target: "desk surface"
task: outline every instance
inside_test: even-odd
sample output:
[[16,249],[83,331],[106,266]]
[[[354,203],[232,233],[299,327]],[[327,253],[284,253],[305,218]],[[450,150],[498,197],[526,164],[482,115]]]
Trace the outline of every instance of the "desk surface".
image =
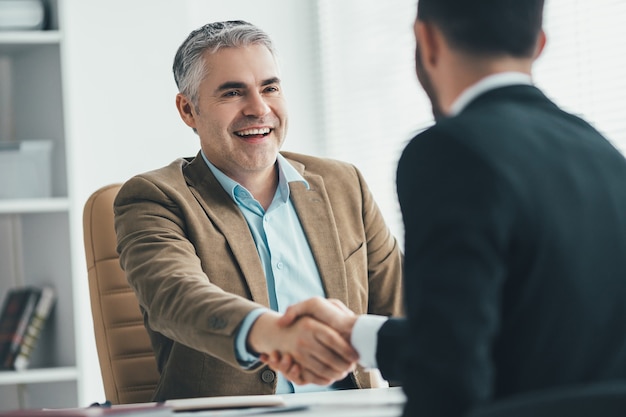
[[189,416],[200,417],[254,416],[281,417],[401,417],[406,397],[400,387],[393,388],[361,389],[320,392],[302,393],[282,395],[288,408],[302,406],[306,408],[291,411],[271,408],[248,410],[199,411],[191,414],[185,413],[176,413],[177,416],[185,417]]
[[360,389],[283,395],[287,406],[304,405],[309,407],[304,411],[275,414],[284,417],[302,417],[306,416],[335,417],[401,417],[406,398],[400,386],[394,388]]

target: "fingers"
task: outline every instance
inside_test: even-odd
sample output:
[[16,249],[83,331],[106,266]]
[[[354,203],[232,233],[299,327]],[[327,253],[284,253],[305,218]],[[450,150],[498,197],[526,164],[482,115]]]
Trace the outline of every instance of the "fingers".
[[314,297],[292,305],[288,307],[282,317],[279,320],[277,325],[285,327],[292,324],[300,317],[306,315],[312,315],[320,301],[320,300],[324,300],[320,297]]
[[251,328],[248,338],[248,343],[251,349],[262,354],[261,360],[297,384],[314,383],[326,386],[336,380],[343,379],[355,366],[359,356],[349,342],[352,329],[357,316],[338,300],[329,300],[319,297],[314,297],[289,307],[283,316],[266,313],[262,314]]
[[306,369],[302,369],[299,373],[300,376],[299,379],[292,381],[299,385],[313,384],[320,385],[324,386],[329,385],[339,379],[335,377],[333,378],[329,378],[326,376],[320,376]]
[[318,384],[315,380],[314,375],[309,372],[304,371],[298,364],[294,364],[287,372],[283,372],[283,375],[288,379],[296,384],[301,385],[305,385],[310,383],[314,383],[320,385],[327,385],[325,384]]
[[292,357],[288,354],[282,355],[278,352],[273,352],[270,354],[263,354],[259,356],[260,360],[274,370],[282,373],[286,375],[289,373],[295,363]]
[[345,313],[350,315],[354,314],[344,303],[337,299],[328,299],[328,301],[335,305],[335,306],[341,310]]
[[299,317],[306,316],[310,316],[336,329],[340,329],[344,333],[351,330],[346,327],[348,324],[346,317],[354,316],[354,313],[340,301],[335,299],[325,299],[321,297],[313,297],[304,301],[289,306],[283,315],[278,321],[278,325],[285,327],[295,322]]
[[259,355],[259,360],[264,363],[270,365],[273,369],[278,371],[282,371],[282,369],[279,369],[272,365],[274,364],[278,364],[281,360],[281,356],[280,352],[276,351],[274,351],[270,353],[263,353]]
[[[313,335],[319,343],[326,347],[328,351],[333,353],[335,358],[339,360],[338,367],[339,368],[345,367],[346,364],[351,365],[359,359],[359,356],[357,352],[347,340],[340,335],[337,331],[311,319],[307,318],[303,318],[302,320],[311,320],[309,326],[313,327],[312,332]],[[323,351],[318,353],[321,355],[324,353],[324,358],[332,360],[327,353]]]
[[321,385],[328,385],[336,380],[328,376],[321,376],[311,371],[303,369],[299,364],[297,364],[289,354],[282,355],[276,351],[271,354],[264,354],[260,356],[261,361],[277,372],[281,372],[288,380],[298,385],[314,384]]
[[353,369],[358,357],[357,352],[336,331],[309,317],[304,317],[296,322],[293,330],[299,332],[294,350],[290,353],[295,361],[305,370],[311,373],[318,379],[333,380],[342,379]]
[[298,385],[303,385],[311,383],[322,385],[326,385],[333,382],[323,378],[320,378],[315,374],[308,371],[304,371],[301,366],[297,364],[289,354],[282,355],[278,352],[274,352],[269,355],[262,355],[261,360],[274,370],[283,374],[290,381]]
[[336,380],[345,378],[349,372],[353,370],[358,359],[358,354],[347,341],[333,329],[321,323],[310,317],[304,317],[297,320],[293,325],[283,330],[283,335],[278,338],[281,346],[270,352],[261,355],[261,360],[293,382],[300,385],[311,383],[322,385],[327,385]]

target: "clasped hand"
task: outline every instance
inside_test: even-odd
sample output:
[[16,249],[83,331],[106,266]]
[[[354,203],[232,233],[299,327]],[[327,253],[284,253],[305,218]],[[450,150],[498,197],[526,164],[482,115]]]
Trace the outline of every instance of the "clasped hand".
[[286,378],[299,385],[310,384],[327,385],[344,378],[354,369],[359,358],[357,353],[350,343],[352,329],[356,320],[356,315],[338,300],[329,300],[319,297],[315,297],[290,306],[282,316],[273,312],[264,313],[257,319],[248,336],[248,344],[251,349],[259,353],[262,361],[276,371],[281,372]]

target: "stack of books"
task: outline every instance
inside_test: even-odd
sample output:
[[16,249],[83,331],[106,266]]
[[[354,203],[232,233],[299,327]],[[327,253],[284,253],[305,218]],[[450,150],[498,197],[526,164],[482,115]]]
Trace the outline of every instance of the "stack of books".
[[26,369],[29,365],[32,352],[36,345],[42,330],[48,318],[55,303],[56,297],[55,290],[49,286],[28,286],[9,289],[6,295],[0,315],[0,370],[16,370],[20,371]]

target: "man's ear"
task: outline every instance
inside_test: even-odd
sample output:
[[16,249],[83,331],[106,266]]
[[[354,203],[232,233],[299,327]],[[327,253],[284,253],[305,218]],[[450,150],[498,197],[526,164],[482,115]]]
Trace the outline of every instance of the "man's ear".
[[422,61],[425,67],[436,66],[440,52],[441,45],[439,44],[441,40],[433,25],[427,22],[416,20],[414,27],[416,41],[419,44]]
[[540,56],[544,49],[547,42],[547,38],[545,33],[543,29],[542,29],[538,35],[538,36],[533,57],[533,59],[537,59]]
[[197,127],[195,117],[194,105],[186,96],[179,92],[176,96],[176,106],[179,113],[183,121],[190,127],[195,129]]

